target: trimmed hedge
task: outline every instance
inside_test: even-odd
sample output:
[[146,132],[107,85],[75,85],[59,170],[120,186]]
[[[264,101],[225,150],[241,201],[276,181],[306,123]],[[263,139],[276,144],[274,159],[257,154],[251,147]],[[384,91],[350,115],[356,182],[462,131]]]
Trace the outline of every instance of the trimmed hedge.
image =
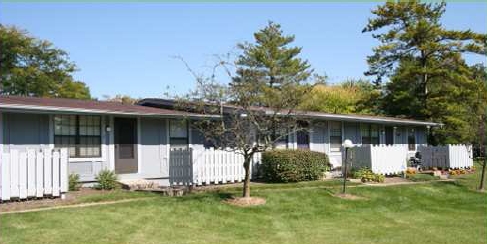
[[324,153],[315,152],[308,150],[294,150],[287,149],[283,150],[277,150],[267,151],[262,154],[262,159],[261,172],[263,180],[270,182],[293,182],[317,180],[323,178],[323,173],[330,170],[329,157]]

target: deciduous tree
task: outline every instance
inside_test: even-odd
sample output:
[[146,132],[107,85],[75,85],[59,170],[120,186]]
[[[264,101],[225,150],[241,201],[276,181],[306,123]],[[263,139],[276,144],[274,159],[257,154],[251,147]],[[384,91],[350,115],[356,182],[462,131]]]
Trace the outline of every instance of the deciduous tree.
[[39,97],[59,97],[83,99],[90,99],[90,94],[89,89],[83,82],[75,81],[72,76],[76,68],[75,64],[69,60],[68,54],[64,51],[53,46],[53,44],[45,40],[40,40],[31,36],[25,31],[17,28],[0,25],[0,93],[8,95],[41,96]]

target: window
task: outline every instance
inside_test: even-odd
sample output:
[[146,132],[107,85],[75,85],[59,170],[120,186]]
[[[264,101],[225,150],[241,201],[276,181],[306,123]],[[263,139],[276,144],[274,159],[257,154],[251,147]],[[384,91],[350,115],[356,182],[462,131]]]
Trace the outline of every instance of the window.
[[298,121],[298,126],[299,130],[296,131],[296,136],[297,148],[300,149],[309,149],[310,147],[309,143],[310,143],[309,127],[309,123],[306,121]]
[[408,132],[408,150],[411,151],[415,151],[416,149],[415,135],[415,131],[414,129],[410,129]]
[[68,148],[70,158],[71,157],[78,158],[97,157],[101,157],[101,120],[100,116],[62,115],[56,115],[54,118],[54,141],[55,147],[61,148]]
[[188,127],[186,121],[182,120],[170,120],[170,132],[169,130],[170,138],[170,144],[171,148],[187,148],[188,146]]
[[378,125],[370,124],[361,124],[361,130],[362,144],[370,144],[377,145],[380,143],[379,136],[379,132]]
[[330,135],[330,151],[333,152],[340,152],[341,148],[342,140],[342,127],[341,122],[330,122],[330,131],[329,129]]
[[287,148],[288,146],[288,133],[287,129],[279,127],[279,128],[276,129],[274,137],[275,137],[275,147],[278,148]]

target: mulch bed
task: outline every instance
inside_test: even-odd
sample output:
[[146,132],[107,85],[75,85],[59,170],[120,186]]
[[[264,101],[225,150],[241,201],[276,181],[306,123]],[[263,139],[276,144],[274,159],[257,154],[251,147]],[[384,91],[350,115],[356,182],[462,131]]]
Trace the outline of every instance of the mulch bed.
[[386,177],[384,183],[398,183],[407,182],[411,182],[411,181],[405,178],[401,177]]
[[106,191],[102,191],[89,188],[81,188],[79,191],[75,191],[66,193],[66,198],[62,199],[59,197],[54,198],[32,199],[13,201],[4,202],[0,204],[0,212],[8,212],[15,211],[32,209],[50,207],[73,204],[77,203],[77,199],[82,196],[93,195],[97,195],[106,193]]
[[256,197],[232,197],[234,198],[229,198],[222,201],[225,203],[231,205],[242,207],[246,207],[262,205],[266,203],[266,201],[264,198]]
[[366,198],[359,196],[346,193],[337,193],[333,195],[333,196],[344,199],[351,200],[365,200]]

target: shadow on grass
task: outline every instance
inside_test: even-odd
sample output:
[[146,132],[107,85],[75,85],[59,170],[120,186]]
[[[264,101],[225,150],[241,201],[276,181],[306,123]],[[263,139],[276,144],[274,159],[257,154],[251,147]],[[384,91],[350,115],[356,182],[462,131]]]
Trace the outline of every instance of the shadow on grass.
[[225,200],[229,199],[233,197],[233,194],[226,192],[219,192],[215,194],[218,195],[219,199],[221,200]]
[[220,201],[232,198],[235,194],[230,192],[224,191],[212,191],[214,192],[209,192],[193,193],[180,197],[175,198],[174,200],[178,202],[196,202],[194,201],[201,202],[220,202]]

